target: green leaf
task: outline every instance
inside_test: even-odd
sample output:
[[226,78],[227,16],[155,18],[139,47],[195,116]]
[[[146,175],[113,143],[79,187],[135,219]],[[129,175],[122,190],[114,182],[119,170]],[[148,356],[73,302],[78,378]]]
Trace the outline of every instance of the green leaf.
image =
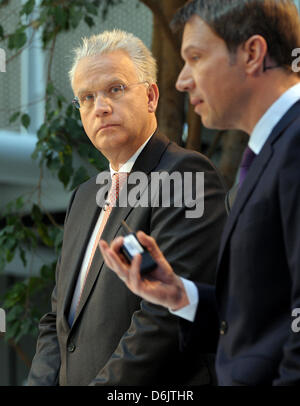
[[26,254],[24,249],[21,247],[19,247],[20,258],[21,258],[24,268],[25,267],[27,266]]
[[60,161],[58,157],[56,157],[53,159],[51,158],[47,163],[47,167],[52,171],[57,171],[60,167],[61,166]]
[[18,209],[18,210],[22,208],[24,205],[24,201],[22,196],[21,196],[17,198],[16,203],[16,209]]
[[7,322],[12,322],[17,319],[23,314],[24,310],[23,306],[19,304],[15,304],[7,313],[7,314],[6,318]]
[[14,114],[10,116],[9,121],[10,123],[15,122],[20,115],[20,112],[15,112]]
[[31,120],[29,115],[25,113],[25,115],[24,113],[21,117],[21,122],[23,126],[27,129],[29,127],[30,123]]
[[38,233],[42,240],[44,244],[50,247],[54,247],[52,246],[54,245],[52,240],[49,236],[48,234],[48,230],[46,226],[44,224],[40,223],[37,228]]
[[90,16],[86,15],[84,19],[84,20],[86,23],[90,28],[95,25],[94,21]]
[[28,289],[29,293],[32,293],[40,290],[43,286],[43,280],[39,277],[30,277],[28,281]]
[[2,26],[0,24],[0,39],[3,39],[4,37],[4,31]]
[[75,7],[71,7],[70,12],[70,20],[72,28],[77,28],[82,18],[82,14],[79,12],[78,11]]
[[8,233],[6,234],[13,233],[15,229],[16,228],[12,225],[8,225],[10,226],[6,226],[3,230],[0,231],[0,235],[4,233]]
[[[78,152],[81,157],[84,158],[88,157],[91,149],[91,145],[90,145],[83,143],[78,146]],[[93,149],[93,146],[92,147]]]
[[50,95],[54,93],[55,92],[55,88],[52,82],[49,82],[47,85],[46,91],[47,95]]
[[63,165],[59,171],[58,174],[59,179],[63,184],[65,188],[66,188],[69,182],[72,175],[73,169],[73,168],[68,165]]
[[23,303],[24,299],[25,300],[27,288],[26,284],[23,282],[17,282],[6,292],[5,296],[5,300],[3,306],[6,310],[14,306],[18,303]]
[[35,223],[39,224],[42,221],[43,215],[38,205],[34,204],[32,210],[31,214],[33,219]]
[[39,140],[43,140],[47,138],[49,133],[49,129],[47,125],[44,123],[39,129],[37,133]]
[[6,262],[9,263],[13,260],[14,256],[14,252],[10,251],[7,251],[6,254]]
[[61,27],[65,27],[67,22],[68,18],[67,12],[62,8],[60,7],[56,7],[54,10],[55,21],[57,25],[60,25]]
[[[17,335],[19,331],[20,327],[20,323],[19,321],[15,321],[15,322],[8,325],[7,331],[5,337],[6,341],[7,340],[11,338],[15,338]],[[16,338],[15,341],[17,342]]]
[[72,117],[74,110],[74,108],[72,104],[71,104],[67,107],[66,112],[66,116],[70,118]]
[[88,13],[95,15],[99,14],[98,13],[98,10],[96,6],[90,3],[86,2],[84,3],[86,4],[84,4]]
[[17,49],[17,50],[21,48],[26,44],[27,38],[26,33],[22,31],[19,31],[9,36],[8,47],[10,49]]
[[58,231],[56,236],[54,240],[54,245],[57,252],[61,249],[63,238],[63,230],[56,230]]
[[16,341],[17,341],[30,332],[32,325],[32,323],[30,319],[29,318],[25,318],[22,322],[20,327],[20,331],[19,335],[16,339]]
[[26,14],[27,15],[31,14],[34,8],[35,4],[35,0],[28,0],[24,5],[20,13],[20,15],[22,15]]
[[40,270],[40,274],[43,279],[49,280],[53,281],[55,277],[55,263],[53,263],[49,265],[43,265]]
[[60,95],[58,95],[57,98],[57,105],[60,111],[62,109],[63,103],[66,103],[66,100],[64,96]]
[[72,189],[76,188],[78,186],[90,178],[87,171],[82,165],[75,173],[73,177],[73,180],[71,188]]
[[49,145],[51,149],[52,150],[58,152],[63,152],[65,148],[65,145],[63,141],[59,137],[54,134],[51,134],[51,136],[49,140]]

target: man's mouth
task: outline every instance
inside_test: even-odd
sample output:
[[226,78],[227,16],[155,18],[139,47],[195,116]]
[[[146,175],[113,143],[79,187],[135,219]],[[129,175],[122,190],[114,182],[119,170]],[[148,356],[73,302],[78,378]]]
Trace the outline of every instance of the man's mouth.
[[191,104],[195,107],[204,103],[205,102],[201,99],[191,99]]
[[98,132],[103,130],[113,128],[111,127],[116,127],[119,125],[115,124],[105,124],[107,125],[103,125],[96,131]]

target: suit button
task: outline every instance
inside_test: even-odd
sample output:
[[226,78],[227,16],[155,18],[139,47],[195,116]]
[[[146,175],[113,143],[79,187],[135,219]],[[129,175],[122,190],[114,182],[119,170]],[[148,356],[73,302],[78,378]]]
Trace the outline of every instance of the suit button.
[[67,348],[68,352],[74,352],[74,351],[76,347],[74,343],[70,343]]
[[220,334],[222,335],[226,334],[226,333],[228,329],[228,323],[226,321],[222,321],[220,327]]

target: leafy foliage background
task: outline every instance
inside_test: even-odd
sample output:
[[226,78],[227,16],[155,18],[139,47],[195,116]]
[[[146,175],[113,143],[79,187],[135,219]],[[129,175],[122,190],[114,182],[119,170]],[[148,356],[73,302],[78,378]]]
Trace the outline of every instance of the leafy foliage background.
[[[91,28],[95,23],[95,18],[101,13],[104,19],[110,7],[120,4],[123,0],[41,0],[38,5],[36,0],[27,0],[19,13],[18,23],[12,32],[6,32],[0,25],[0,38],[3,48],[14,51],[11,60],[22,52],[32,41],[32,37],[28,37],[28,28],[42,31],[43,49],[50,49],[50,56],[47,68],[47,81],[45,95],[45,108],[44,121],[37,133],[37,143],[31,158],[39,163],[40,180],[37,186],[38,202],[31,201],[31,196],[24,195],[9,203],[0,215],[0,271],[19,254],[24,267],[28,266],[37,248],[43,246],[52,249],[58,259],[62,245],[63,229],[42,205],[40,200],[44,167],[46,167],[54,173],[67,190],[72,190],[90,177],[84,164],[74,168],[74,156],[79,155],[83,161],[90,164],[98,171],[102,171],[107,165],[107,161],[91,144],[84,134],[79,114],[54,85],[51,76],[52,61],[57,37],[64,32],[76,29],[83,20]],[[38,322],[42,314],[40,304],[43,298],[49,301],[49,292],[54,282],[56,260],[41,266],[38,276],[29,276],[22,281],[15,283],[6,293],[1,301],[7,315],[7,332],[4,338],[15,347],[23,336],[30,334],[36,337]],[[28,128],[31,120],[30,115],[17,111],[9,117],[11,123],[19,120],[23,127]],[[9,5],[10,0],[1,0],[0,11]],[[26,215],[23,214],[26,205]]]

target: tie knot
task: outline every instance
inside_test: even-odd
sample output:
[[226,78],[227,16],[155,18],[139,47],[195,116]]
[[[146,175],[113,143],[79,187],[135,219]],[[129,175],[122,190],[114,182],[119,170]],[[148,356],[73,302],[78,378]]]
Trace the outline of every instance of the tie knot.
[[122,187],[126,181],[128,174],[129,173],[123,172],[115,172],[112,177],[112,182],[111,187],[109,191],[108,198],[106,202],[105,208],[106,210],[109,205],[110,209],[115,206],[121,189],[122,189]]
[[128,174],[127,172],[115,172],[112,177],[112,182],[111,189],[119,191],[122,187],[127,178]]

